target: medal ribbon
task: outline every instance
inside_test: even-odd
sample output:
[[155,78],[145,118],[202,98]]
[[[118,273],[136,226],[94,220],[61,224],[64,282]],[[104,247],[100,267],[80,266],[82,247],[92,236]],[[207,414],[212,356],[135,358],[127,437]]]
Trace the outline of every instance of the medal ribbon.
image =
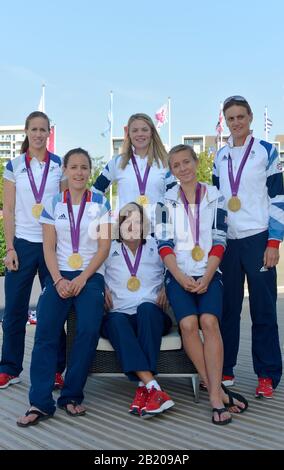
[[228,172],[231,190],[232,192],[232,196],[235,197],[237,196],[239,188],[241,177],[243,170],[249,155],[254,141],[254,137],[252,137],[244,154],[240,165],[235,179],[234,180],[232,164],[232,159],[230,155],[230,153],[228,157]]
[[139,189],[140,195],[145,195],[146,187],[149,174],[150,170],[150,167],[147,162],[147,166],[142,180],[140,172],[135,158],[133,154],[131,157],[131,159],[134,169]]
[[88,193],[87,189],[83,195],[80,205],[78,215],[77,222],[75,225],[74,215],[72,206],[71,197],[69,190],[67,190],[66,193],[66,198],[69,218],[71,237],[73,253],[78,253],[79,246],[80,230],[80,225],[86,204]]
[[195,200],[194,213],[193,215],[189,204],[189,203],[181,186],[180,187],[180,195],[189,219],[190,227],[194,242],[195,246],[199,246],[200,224],[200,212],[201,190],[201,184],[197,182],[195,194]]
[[46,162],[41,182],[40,186],[39,191],[37,189],[34,178],[31,168],[30,163],[30,156],[28,152],[26,153],[25,158],[25,163],[29,180],[34,197],[37,204],[41,203],[45,188],[50,164],[50,159],[48,151],[46,151],[46,155],[45,158]]
[[121,247],[123,255],[131,276],[136,276],[136,275],[139,265],[141,258],[143,246],[142,243],[139,245],[135,258],[134,267],[132,264],[130,260],[129,256],[125,247],[122,242],[122,244]]

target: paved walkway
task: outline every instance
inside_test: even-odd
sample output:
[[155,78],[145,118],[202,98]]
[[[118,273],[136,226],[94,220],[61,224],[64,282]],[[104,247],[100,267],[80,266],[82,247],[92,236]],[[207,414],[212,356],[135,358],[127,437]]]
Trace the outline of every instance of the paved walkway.
[[[244,394],[249,401],[249,409],[242,415],[234,417],[232,423],[227,426],[214,426],[211,422],[211,413],[206,392],[201,392],[199,404],[194,403],[192,390],[187,379],[165,378],[160,380],[161,385],[171,396],[175,402],[175,407],[167,413],[149,420],[144,420],[128,414],[128,407],[134,394],[134,386],[125,378],[104,378],[91,376],[88,380],[85,391],[86,416],[74,418],[68,416],[61,410],[57,411],[55,417],[34,427],[24,429],[16,426],[16,418],[27,410],[28,402],[29,378],[29,365],[35,327],[27,326],[26,351],[21,383],[0,391],[0,420],[1,424],[0,449],[55,449],[126,450],[130,449],[143,450],[190,450],[201,449],[205,450],[220,449],[237,450],[264,449],[277,450],[284,449],[284,379],[280,383],[273,400],[254,399],[256,380],[252,367],[250,348],[250,321],[248,313],[248,302],[246,298],[242,318],[241,342],[238,365],[236,369],[237,380],[235,390]],[[279,324],[282,350],[284,355],[284,295],[280,294],[278,303],[279,311]]]

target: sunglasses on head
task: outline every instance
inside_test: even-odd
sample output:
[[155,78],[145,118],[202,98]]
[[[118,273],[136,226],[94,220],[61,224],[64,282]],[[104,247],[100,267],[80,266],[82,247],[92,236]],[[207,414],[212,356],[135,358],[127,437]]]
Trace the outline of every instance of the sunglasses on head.
[[226,99],[225,100],[223,104],[223,106],[224,106],[231,102],[232,101],[240,102],[244,102],[247,103],[247,101],[244,97],[237,95],[233,95],[235,96],[231,96]]

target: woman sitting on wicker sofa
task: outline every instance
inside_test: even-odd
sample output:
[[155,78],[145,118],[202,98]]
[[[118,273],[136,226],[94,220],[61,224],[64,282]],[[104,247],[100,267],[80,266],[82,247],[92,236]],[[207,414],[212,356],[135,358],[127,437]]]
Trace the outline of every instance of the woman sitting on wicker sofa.
[[[226,211],[224,207],[224,199],[215,187],[197,181],[197,175],[198,159],[192,147],[185,145],[178,145],[169,151],[169,166],[173,175],[179,180],[180,184],[167,191],[162,209],[166,215],[160,227],[156,227],[157,236],[159,240],[159,252],[167,268],[165,279],[167,295],[180,328],[185,351],[192,360],[208,390],[212,409],[212,422],[217,425],[225,425],[231,422],[232,418],[230,413],[242,413],[248,406],[246,399],[239,394],[229,391],[225,386],[221,385],[223,361],[223,345],[219,327],[222,310],[222,275],[218,268],[226,245]],[[200,337],[198,328],[202,329],[204,342]]]
[[118,222],[110,253],[105,266],[105,278],[106,288],[105,299],[108,312],[103,321],[102,335],[109,339],[118,356],[123,371],[131,381],[139,381],[134,400],[130,406],[129,413],[147,418],[162,412],[172,407],[174,403],[166,393],[162,391],[154,377],[162,338],[171,329],[171,320],[163,310],[166,306],[167,302],[163,285],[163,276],[164,268],[159,256],[155,239],[148,235],[149,229],[149,224],[142,207],[134,202],[126,205],[120,210]]

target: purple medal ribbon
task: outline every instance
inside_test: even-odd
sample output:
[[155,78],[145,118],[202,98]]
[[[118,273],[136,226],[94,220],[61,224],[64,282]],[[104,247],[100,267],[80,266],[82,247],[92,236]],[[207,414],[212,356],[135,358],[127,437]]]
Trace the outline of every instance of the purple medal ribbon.
[[30,163],[30,157],[27,152],[25,156],[25,163],[29,180],[34,197],[37,204],[41,203],[45,188],[50,164],[50,159],[49,154],[50,153],[46,152],[46,162],[40,186],[39,191],[37,189],[34,178],[31,168]]
[[200,223],[200,212],[201,190],[201,184],[197,182],[195,196],[195,202],[194,213],[193,215],[188,201],[182,188],[181,186],[180,189],[180,193],[182,201],[189,219],[190,225],[191,230],[195,246],[199,246]]
[[133,165],[137,180],[139,189],[140,195],[145,195],[146,187],[147,182],[149,173],[150,171],[150,167],[148,163],[142,180],[138,166],[135,158],[133,154],[131,157],[131,160]]
[[125,247],[122,242],[122,244],[121,247],[123,255],[130,273],[132,277],[133,276],[137,276],[136,275],[139,265],[141,258],[143,246],[142,243],[139,245],[135,258],[134,267],[132,264],[130,260],[129,256]]
[[86,204],[88,193],[87,189],[82,198],[80,205],[78,215],[77,222],[75,225],[74,215],[72,206],[71,197],[69,190],[67,190],[66,197],[70,226],[71,237],[73,253],[78,253],[79,246],[80,230],[80,225]]
[[231,190],[232,192],[232,196],[236,197],[238,193],[240,182],[241,176],[245,165],[251,150],[254,140],[254,138],[252,137],[245,152],[240,165],[235,180],[233,175],[232,160],[232,159],[229,153],[228,160],[228,172]]

